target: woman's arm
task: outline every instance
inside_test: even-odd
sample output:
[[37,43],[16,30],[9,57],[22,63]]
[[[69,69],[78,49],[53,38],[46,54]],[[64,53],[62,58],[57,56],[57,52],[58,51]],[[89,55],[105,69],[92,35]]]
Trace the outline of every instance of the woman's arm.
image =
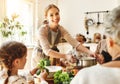
[[81,44],[79,44],[76,48],[76,50],[88,53],[89,55],[93,55],[94,57],[94,53],[87,48],[85,47]]
[[82,45],[81,44],[80,42],[79,42],[70,35],[67,31],[68,30],[66,30],[62,27],[61,26],[61,31],[63,36],[65,40],[69,43],[75,48],[76,48],[76,50],[80,51],[85,52],[91,55],[92,53],[94,56],[93,52],[88,49]]

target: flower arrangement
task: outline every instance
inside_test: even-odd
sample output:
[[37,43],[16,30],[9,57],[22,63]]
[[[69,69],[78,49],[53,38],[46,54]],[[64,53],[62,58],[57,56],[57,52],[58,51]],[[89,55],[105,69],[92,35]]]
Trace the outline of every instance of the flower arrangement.
[[0,31],[1,35],[5,38],[7,38],[11,36],[15,37],[18,36],[23,36],[28,33],[25,31],[23,31],[23,25],[16,19],[20,16],[16,14],[14,14],[10,17],[12,18],[5,17],[1,23],[0,21]]

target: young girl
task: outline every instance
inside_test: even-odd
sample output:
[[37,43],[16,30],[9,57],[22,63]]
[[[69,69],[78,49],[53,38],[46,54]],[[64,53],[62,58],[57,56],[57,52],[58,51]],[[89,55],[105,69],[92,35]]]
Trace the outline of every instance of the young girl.
[[26,72],[26,76],[22,76],[18,75],[18,71],[19,69],[23,69],[25,65],[27,58],[26,60],[27,54],[27,49],[25,45],[19,42],[13,41],[9,41],[11,42],[7,42],[2,45],[0,49],[1,49],[0,52],[0,68],[1,66],[0,75],[0,84],[27,84],[26,77],[28,76],[32,76],[37,70],[37,68],[36,68],[31,71],[27,73]]
[[[64,58],[71,61],[75,61],[75,60],[72,55],[64,54],[63,54],[59,52],[56,52],[58,51],[57,46],[59,42],[60,43],[62,38],[63,38],[75,48],[77,49],[75,50],[86,52],[89,54],[94,55],[93,52],[89,51],[88,49],[83,46],[71,36],[63,26],[59,25],[60,17],[59,12],[60,12],[59,8],[55,5],[54,4],[50,4],[47,8],[46,6],[45,13],[45,19],[47,20],[47,24],[42,25],[39,29],[38,44],[36,48],[34,49],[32,58],[31,63],[32,61],[32,67],[33,67],[38,63],[40,59],[48,56],[54,58]],[[57,51],[55,51],[56,49]]]

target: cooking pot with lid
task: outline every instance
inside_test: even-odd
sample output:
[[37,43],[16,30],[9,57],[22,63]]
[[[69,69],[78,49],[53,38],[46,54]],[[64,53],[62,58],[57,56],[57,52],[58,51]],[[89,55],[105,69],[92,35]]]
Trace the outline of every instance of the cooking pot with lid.
[[79,59],[78,64],[78,66],[85,67],[87,67],[97,64],[96,58],[92,57],[81,57],[83,58]]

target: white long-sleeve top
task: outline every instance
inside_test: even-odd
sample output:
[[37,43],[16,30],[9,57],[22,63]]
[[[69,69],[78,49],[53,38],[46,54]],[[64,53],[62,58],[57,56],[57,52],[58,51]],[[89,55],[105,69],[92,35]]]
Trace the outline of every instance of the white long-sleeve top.
[[[9,77],[8,80],[8,84],[28,84],[27,81],[27,77],[32,76],[30,73],[31,72],[26,71],[28,72],[25,72],[20,75],[14,75]],[[7,73],[4,74],[1,70],[0,77],[0,84],[4,84],[5,81],[7,77],[7,75],[4,75]],[[5,72],[5,71],[4,70],[4,72]]]
[[119,81],[120,75],[120,68],[116,68],[106,67],[100,65],[96,65],[91,67],[85,68],[83,69],[78,72],[77,74],[72,80],[70,84],[120,84],[120,79]]

